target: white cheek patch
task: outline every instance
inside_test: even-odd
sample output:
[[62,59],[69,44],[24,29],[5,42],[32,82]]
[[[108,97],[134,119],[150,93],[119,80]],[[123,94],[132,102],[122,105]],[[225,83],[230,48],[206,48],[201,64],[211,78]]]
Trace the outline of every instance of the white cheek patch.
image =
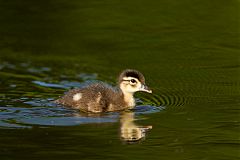
[[82,97],[82,93],[78,93],[73,96],[73,100],[76,101],[80,100]]

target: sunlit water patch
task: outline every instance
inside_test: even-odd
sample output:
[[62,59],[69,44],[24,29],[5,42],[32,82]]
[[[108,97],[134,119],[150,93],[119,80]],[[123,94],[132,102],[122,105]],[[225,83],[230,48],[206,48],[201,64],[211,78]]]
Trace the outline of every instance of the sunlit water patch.
[[69,126],[82,124],[89,123],[97,123],[116,122],[117,120],[118,115],[116,114],[106,114],[99,116],[101,115],[88,115],[80,112],[76,110],[64,107],[59,106],[51,102],[51,98],[50,100],[37,99],[33,99],[31,100],[25,100],[24,105],[25,103],[25,107],[11,107],[7,106],[5,107],[1,106],[0,109],[0,121],[1,121],[0,125],[6,127],[27,127],[36,125],[43,126]]
[[53,88],[60,88],[64,89],[77,88],[81,88],[93,83],[100,82],[97,80],[88,80],[84,82],[80,83],[81,82],[73,81],[63,80],[58,83],[54,83],[41,81],[33,81],[31,82],[37,85],[42,87]]

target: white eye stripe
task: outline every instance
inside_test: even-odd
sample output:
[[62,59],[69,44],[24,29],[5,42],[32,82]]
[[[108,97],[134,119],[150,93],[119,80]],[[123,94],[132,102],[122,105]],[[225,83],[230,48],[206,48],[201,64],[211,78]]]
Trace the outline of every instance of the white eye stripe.
[[131,77],[123,77],[123,80],[126,81],[131,81],[133,78],[136,82],[140,82],[139,81],[137,78]]

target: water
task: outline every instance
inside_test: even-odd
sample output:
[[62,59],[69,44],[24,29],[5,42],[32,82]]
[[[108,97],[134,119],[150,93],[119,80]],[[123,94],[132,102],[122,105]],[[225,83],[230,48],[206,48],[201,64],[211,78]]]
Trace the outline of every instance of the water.
[[[33,1],[27,0],[23,2],[13,1],[0,1],[0,38],[0,159],[32,159],[37,158],[54,159],[185,159],[207,160],[214,159],[221,159],[232,160],[240,158],[239,145],[240,135],[239,118],[240,74],[239,43],[239,1],[175,1],[106,1],[99,1],[93,0],[84,2],[72,1]],[[125,68],[132,68],[137,69],[144,73],[147,83],[153,90],[153,94],[136,93],[137,105],[133,111],[98,114],[84,114],[78,111],[56,105],[52,102],[69,89],[85,85],[90,81],[103,81],[114,86],[118,73]]]

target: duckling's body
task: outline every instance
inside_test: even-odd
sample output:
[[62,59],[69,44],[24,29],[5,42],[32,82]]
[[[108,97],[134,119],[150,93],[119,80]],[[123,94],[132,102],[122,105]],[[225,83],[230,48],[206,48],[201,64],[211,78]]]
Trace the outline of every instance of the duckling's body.
[[128,107],[134,106],[134,104],[127,104],[124,100],[124,96],[122,92],[114,89],[102,83],[97,83],[89,86],[85,88],[79,89],[75,89],[71,90],[59,100],[57,100],[58,103],[78,109],[83,110],[81,111],[99,112],[114,111],[126,109]]
[[96,113],[101,112],[105,112],[116,111],[133,108],[135,105],[135,100],[133,96],[134,92],[139,91],[143,91],[151,93],[151,91],[145,85],[145,80],[142,74],[135,70],[125,70],[120,74],[118,82],[118,87],[113,88],[103,83],[92,84],[84,88],[78,89],[73,89],[68,92],[61,98],[55,101],[57,103],[87,112],[94,112]]

